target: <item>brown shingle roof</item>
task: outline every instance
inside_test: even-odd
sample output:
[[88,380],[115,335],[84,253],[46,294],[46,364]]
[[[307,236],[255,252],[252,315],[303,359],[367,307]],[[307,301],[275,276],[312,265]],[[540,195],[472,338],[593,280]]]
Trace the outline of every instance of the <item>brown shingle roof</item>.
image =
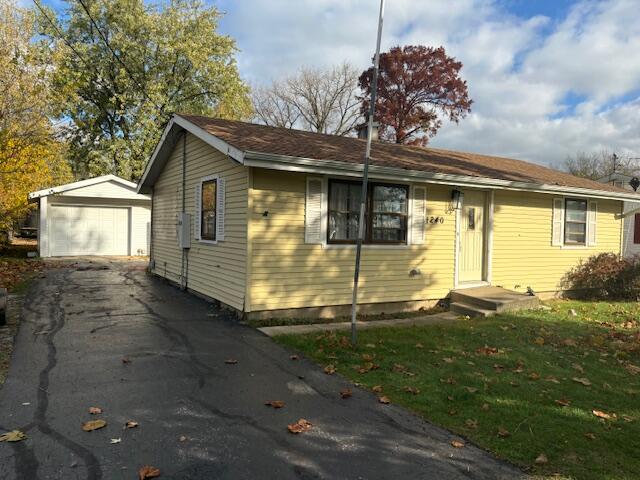
[[[371,165],[418,171],[548,185],[580,188],[629,194],[630,192],[614,186],[578,177],[533,163],[506,158],[432,148],[427,148],[378,142],[374,142],[372,148]],[[365,150],[365,140],[355,138],[321,134],[304,131],[191,115],[179,115],[183,118],[240,150],[320,160],[328,160],[354,164],[362,164]]]

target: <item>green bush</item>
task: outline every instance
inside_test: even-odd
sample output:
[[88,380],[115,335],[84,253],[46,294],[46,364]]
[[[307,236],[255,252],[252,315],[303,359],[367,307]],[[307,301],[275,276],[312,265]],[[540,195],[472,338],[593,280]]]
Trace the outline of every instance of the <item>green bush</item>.
[[609,299],[616,300],[627,299],[636,300],[640,299],[640,256],[625,258],[613,253],[602,253],[591,257],[570,270],[564,277],[561,283],[562,288],[570,291],[572,297],[587,299]]

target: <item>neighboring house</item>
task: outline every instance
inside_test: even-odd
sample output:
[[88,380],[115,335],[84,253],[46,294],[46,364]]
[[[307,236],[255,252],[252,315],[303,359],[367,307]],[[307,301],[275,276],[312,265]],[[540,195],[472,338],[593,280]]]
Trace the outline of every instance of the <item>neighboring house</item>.
[[[622,253],[625,256],[629,256],[640,255],[640,202],[635,202],[625,201],[623,209],[624,213],[624,239]],[[600,182],[608,184],[634,192],[632,180],[638,177],[615,172],[597,180]]]
[[[202,295],[219,301],[251,317],[347,314],[351,298],[364,140],[194,116],[175,115],[167,126],[138,186],[139,192],[152,194],[151,271]],[[363,251],[359,301],[364,312],[416,309],[432,305],[455,289],[490,284],[525,292],[528,286],[540,294],[554,295],[565,272],[585,258],[599,252],[621,252],[622,201],[637,198],[634,193],[522,161],[435,149],[373,142],[368,198],[367,239]]]
[[112,175],[98,177],[30,193],[29,201],[38,204],[38,248],[40,257],[87,255],[147,255],[149,250],[151,203],[150,197],[136,193],[136,184]]

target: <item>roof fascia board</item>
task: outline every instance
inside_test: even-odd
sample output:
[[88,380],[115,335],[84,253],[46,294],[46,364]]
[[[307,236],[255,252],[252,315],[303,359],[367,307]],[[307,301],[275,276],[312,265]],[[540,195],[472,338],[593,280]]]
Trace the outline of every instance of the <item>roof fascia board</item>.
[[28,200],[31,201],[46,196],[62,193],[68,191],[86,187],[106,182],[111,181],[121,184],[129,188],[137,190],[137,184],[126,180],[111,174],[71,183],[34,192],[28,193]]
[[[475,177],[459,175],[443,174],[370,165],[369,175],[374,178],[381,178],[413,182],[417,181],[456,186],[463,186],[520,191],[551,194],[570,194],[594,198],[633,201],[640,201],[640,195],[627,194],[580,188],[512,181],[480,177]],[[358,177],[362,175],[363,166],[334,161],[322,161],[311,159],[268,154],[258,152],[246,151],[244,164],[248,166],[259,167],[278,170]]]
[[152,155],[138,184],[137,191],[139,194],[146,185],[149,175],[159,158],[165,162],[171,152],[166,152],[162,155],[167,138],[174,127],[177,126],[182,128],[222,153],[241,164],[244,164],[244,152],[229,144],[223,140],[213,135],[184,118],[175,113],[165,128],[161,137]]

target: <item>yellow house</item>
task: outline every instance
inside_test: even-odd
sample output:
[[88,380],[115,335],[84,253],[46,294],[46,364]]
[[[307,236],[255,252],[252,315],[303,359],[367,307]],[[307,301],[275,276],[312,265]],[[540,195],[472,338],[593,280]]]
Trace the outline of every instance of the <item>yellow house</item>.
[[[175,115],[167,126],[139,184],[138,192],[152,195],[150,263],[151,271],[193,292],[218,301],[249,317],[347,314],[351,299],[357,221],[365,140],[348,138],[189,115]],[[521,292],[530,288],[543,297],[558,293],[562,275],[581,260],[599,252],[620,252],[623,240],[622,203],[639,199],[638,194],[522,161],[459,152],[374,142],[367,199],[366,240],[363,249],[359,302],[364,312],[409,310],[436,304],[453,290],[482,285],[495,285]]]

